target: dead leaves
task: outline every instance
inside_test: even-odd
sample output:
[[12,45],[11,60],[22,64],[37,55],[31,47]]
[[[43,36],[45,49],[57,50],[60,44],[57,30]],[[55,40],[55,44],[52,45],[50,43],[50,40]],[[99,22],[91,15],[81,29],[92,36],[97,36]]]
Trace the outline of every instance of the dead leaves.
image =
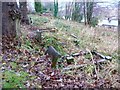
[[[4,39],[6,43],[4,43],[5,47],[7,47],[3,50],[2,63],[3,63],[2,67],[2,71],[4,74],[7,69],[9,71],[14,70],[19,76],[19,72],[21,72],[22,71],[27,73],[27,76],[23,77],[22,78],[22,79],[26,78],[27,79],[23,81],[26,88],[36,88],[34,87],[41,88],[100,88],[98,87],[105,88],[109,88],[115,86],[115,84],[119,84],[120,83],[117,76],[118,76],[118,71],[115,70],[117,69],[109,68],[113,66],[110,63],[106,62],[108,64],[101,64],[102,68],[103,69],[97,69],[98,74],[100,75],[99,79],[97,79],[97,75],[94,72],[94,67],[92,66],[93,64],[91,60],[91,56],[89,55],[84,51],[80,51],[80,53],[74,53],[72,52],[78,52],[73,48],[71,48],[65,47],[67,53],[68,52],[70,54],[73,53],[72,55],[72,57],[75,63],[71,63],[71,65],[68,65],[65,59],[63,62],[59,63],[57,64],[61,64],[62,63],[64,66],[64,68],[55,70],[51,68],[51,59],[45,55],[44,56],[45,49],[42,47],[41,46],[37,47],[36,43],[29,38],[29,37],[21,39],[22,39],[22,42],[21,47],[17,47],[17,48],[13,45],[18,45],[17,43],[19,42],[15,41],[13,41],[17,44],[13,44],[13,42],[7,43],[8,39],[6,36],[7,39]],[[101,60],[98,56],[94,55],[93,55],[92,59],[96,62],[97,61],[103,61],[104,63],[104,60]],[[25,40],[27,39],[30,39],[30,43],[29,40],[26,44]],[[108,60],[109,59],[111,58],[107,56]],[[43,45],[44,47],[44,43],[45,43],[44,41]],[[70,57],[67,59],[71,59]],[[116,76],[116,78],[112,78]],[[9,46],[6,45],[11,45]]]

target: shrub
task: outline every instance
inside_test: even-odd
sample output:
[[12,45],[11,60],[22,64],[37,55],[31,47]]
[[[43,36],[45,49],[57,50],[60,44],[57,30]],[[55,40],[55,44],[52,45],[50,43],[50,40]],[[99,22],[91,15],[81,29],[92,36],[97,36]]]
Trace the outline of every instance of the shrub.
[[98,19],[99,18],[93,17],[90,23],[91,26],[95,27],[98,23]]
[[75,21],[79,22],[80,23],[83,17],[83,15],[81,14],[76,14],[76,12],[73,12],[72,15],[72,20]]

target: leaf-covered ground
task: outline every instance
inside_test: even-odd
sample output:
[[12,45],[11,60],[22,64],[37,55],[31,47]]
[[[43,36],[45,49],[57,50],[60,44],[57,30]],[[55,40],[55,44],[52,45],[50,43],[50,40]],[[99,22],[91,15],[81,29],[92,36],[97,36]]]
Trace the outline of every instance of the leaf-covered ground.
[[[17,38],[12,41],[10,37],[6,37],[4,38],[5,42],[4,44],[6,48],[3,50],[2,57],[2,74],[3,88],[57,88],[119,88],[120,83],[119,79],[118,66],[118,56],[117,52],[118,44],[118,40],[117,31],[114,30],[101,27],[91,28],[82,24],[70,21],[63,20],[59,19],[55,19],[52,17],[46,16],[32,15],[28,15],[30,16],[32,20],[32,24],[30,25],[21,25],[22,36],[18,39]],[[59,58],[57,66],[57,69],[52,69],[51,66],[51,60],[48,56],[44,54],[47,48],[47,46],[51,46],[50,45],[54,46],[55,49],[64,56],[65,55],[71,55],[75,53],[80,53],[80,55],[76,57],[73,58],[74,61],[75,62],[69,65],[66,60],[62,60]],[[112,61],[107,60],[104,62],[95,64],[96,60],[101,60],[101,58],[95,55],[92,55],[90,51],[95,50],[101,53],[104,55],[108,56],[108,55],[112,57]],[[41,29],[40,30],[44,29],[48,30],[47,32],[43,32],[42,35],[42,40],[40,41],[38,36],[38,39],[35,38],[37,29]],[[87,55],[83,53],[88,52]],[[19,41],[20,39],[21,43]],[[12,42],[7,42],[10,41]]]

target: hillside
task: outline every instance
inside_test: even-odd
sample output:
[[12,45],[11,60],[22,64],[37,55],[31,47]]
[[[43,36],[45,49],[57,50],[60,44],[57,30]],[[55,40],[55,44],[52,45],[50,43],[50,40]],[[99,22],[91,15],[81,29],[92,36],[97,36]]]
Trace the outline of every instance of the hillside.
[[[97,87],[106,88],[119,88],[119,82],[118,63],[117,65],[118,57],[118,38],[117,31],[110,29],[102,27],[95,27],[95,28],[87,26],[84,26],[84,24],[70,21],[63,20],[55,18],[49,16],[37,15],[30,14],[29,17],[31,17],[32,23],[31,25],[21,25],[22,36],[20,38],[22,42],[21,47],[16,47],[11,49],[3,54],[3,74],[4,72],[3,79],[4,77],[3,83],[3,87],[6,88],[17,88],[15,87],[24,88],[77,88],[99,88]],[[63,56],[69,56],[76,53],[80,53],[80,55],[72,58],[72,61],[75,63],[68,64],[67,60],[61,60],[61,58],[58,59],[57,69],[52,69],[51,66],[51,59],[44,54],[46,49],[47,49],[47,46],[52,46]],[[94,62],[97,62],[97,60],[103,60],[103,59],[96,55],[92,55],[93,50],[98,52],[105,56],[113,57],[112,58],[112,60],[104,60],[103,62],[95,64]],[[36,32],[38,29],[41,30],[47,30],[47,33],[46,31],[42,33],[42,37],[39,36],[37,40],[34,37],[36,36]],[[40,41],[38,40],[41,39]]]
[[[115,30],[109,29],[111,28],[97,27],[93,28],[93,27],[84,26],[84,24],[82,24],[75,22],[58,19],[55,19],[51,17],[39,16],[40,15],[33,16],[35,15],[28,15],[32,18],[33,22],[33,26],[38,26],[38,30],[40,27],[40,29],[49,28],[56,28],[58,31],[57,32],[53,34],[49,33],[51,37],[52,36],[57,36],[55,37],[62,39],[60,40],[65,40],[71,42],[76,39],[71,36],[71,34],[72,34],[76,36],[78,41],[80,41],[80,48],[78,49],[82,49],[89,48],[90,50],[94,50],[93,49],[100,51],[99,52],[109,53],[110,54],[117,52],[118,44],[118,34],[116,33],[119,33]],[[47,34],[46,32],[45,34]],[[73,44],[72,46],[74,46]],[[68,47],[70,47],[69,45]]]

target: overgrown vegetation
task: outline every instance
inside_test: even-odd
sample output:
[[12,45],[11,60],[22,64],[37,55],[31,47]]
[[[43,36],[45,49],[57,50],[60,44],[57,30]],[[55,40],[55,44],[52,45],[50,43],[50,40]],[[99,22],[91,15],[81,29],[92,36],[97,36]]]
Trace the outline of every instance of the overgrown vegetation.
[[[18,89],[25,88],[34,89],[38,88],[42,89],[47,88],[57,88],[61,89],[72,88],[96,88],[94,89],[101,88],[109,88],[111,89],[116,88],[120,88],[119,72],[118,67],[119,59],[119,55],[120,51],[116,49],[118,49],[118,39],[117,32],[112,28],[106,28],[97,26],[98,22],[98,18],[92,16],[96,16],[98,15],[93,15],[94,11],[94,9],[99,11],[100,8],[100,15],[102,10],[98,4],[93,1],[89,2],[85,0],[82,0],[85,2],[78,2],[74,0],[72,2],[68,2],[65,7],[59,6],[58,8],[58,0],[54,0],[54,2],[48,4],[48,5],[42,1],[34,3],[35,7],[36,13],[28,15],[32,22],[29,22],[27,15],[27,0],[24,2],[19,2],[19,8],[16,2],[0,2],[0,6],[3,4],[1,13],[2,19],[2,41],[0,51],[0,58],[2,63],[1,68],[2,75],[0,77],[2,78],[1,82],[2,86],[1,87],[6,90],[10,88],[13,89]],[[83,20],[83,16],[84,14],[85,24],[81,23],[81,20]],[[93,8],[95,4],[98,8]],[[111,21],[109,17],[107,17],[109,22]],[[17,29],[22,30],[18,33]],[[119,29],[120,22],[119,20],[118,25]],[[112,12],[110,16],[114,14]],[[67,15],[62,15],[65,13]],[[44,8],[43,6],[43,2],[44,4]]]

